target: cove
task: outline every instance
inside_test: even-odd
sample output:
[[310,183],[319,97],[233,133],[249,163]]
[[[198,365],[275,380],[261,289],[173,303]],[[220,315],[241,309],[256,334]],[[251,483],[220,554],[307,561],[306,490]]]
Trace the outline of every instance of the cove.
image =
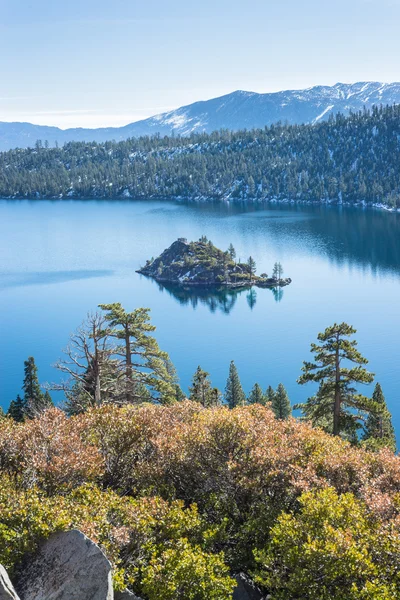
[[[399,377],[400,235],[400,215],[369,209],[328,206],[272,205],[190,204],[160,201],[24,201],[0,200],[0,401],[4,408],[19,393],[23,375],[23,362],[30,354],[36,358],[41,382],[58,380],[59,374],[51,367],[88,311],[94,311],[98,303],[121,302],[129,311],[138,306],[149,306],[160,346],[168,352],[177,368],[185,392],[198,364],[210,373],[214,385],[224,388],[230,360],[235,360],[246,393],[257,380],[264,387],[284,382],[293,403],[301,401],[313,392],[313,387],[300,387],[296,383],[303,361],[310,359],[309,348],[319,331],[336,321],[346,321],[356,327],[359,349],[370,361],[368,366],[382,385],[398,436],[400,431]],[[292,277],[292,284],[278,293],[265,289],[218,293],[183,291],[164,286],[135,273],[148,257],[157,256],[178,237],[196,240],[205,235],[223,250],[232,242],[239,258],[245,262],[250,254],[256,260],[258,272],[271,273],[275,260],[282,263],[285,276]]]

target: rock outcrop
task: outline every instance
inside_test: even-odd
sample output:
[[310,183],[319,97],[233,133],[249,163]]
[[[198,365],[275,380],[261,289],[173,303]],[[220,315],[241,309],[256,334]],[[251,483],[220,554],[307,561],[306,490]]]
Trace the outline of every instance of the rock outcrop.
[[10,580],[7,572],[4,567],[0,564],[0,600],[20,600]]
[[74,530],[66,532],[56,533],[43,543],[35,554],[27,557],[17,574],[15,586],[21,600],[110,600],[114,599],[111,571],[111,565],[99,547],[78,530]]
[[115,592],[114,596],[114,600],[142,600],[132,592],[127,590],[126,590],[122,592]]
[[237,586],[234,591],[233,596],[233,600],[263,600],[264,596],[258,588],[254,583],[248,576],[243,573],[240,573],[234,577],[237,583]]

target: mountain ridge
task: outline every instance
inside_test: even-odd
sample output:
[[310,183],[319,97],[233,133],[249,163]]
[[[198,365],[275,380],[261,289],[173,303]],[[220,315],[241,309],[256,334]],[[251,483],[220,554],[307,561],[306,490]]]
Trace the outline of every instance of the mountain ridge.
[[50,146],[76,141],[95,142],[114,141],[123,141],[131,137],[159,135],[178,135],[185,136],[194,133],[209,133],[222,129],[236,130],[260,128],[282,121],[289,124],[316,123],[338,113],[347,114],[377,105],[390,105],[400,103],[400,82],[389,83],[375,82],[360,82],[349,84],[339,82],[332,86],[320,85],[298,90],[288,90],[269,93],[261,93],[239,90],[208,100],[201,100],[185,106],[119,127],[85,128],[71,128],[63,130],[57,127],[39,125],[23,122],[0,122],[0,150],[33,147],[37,139],[47,140]]

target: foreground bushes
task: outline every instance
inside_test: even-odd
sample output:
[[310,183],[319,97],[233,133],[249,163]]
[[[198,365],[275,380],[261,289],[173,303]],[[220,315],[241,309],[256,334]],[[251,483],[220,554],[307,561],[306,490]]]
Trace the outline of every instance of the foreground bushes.
[[[145,498],[137,499],[122,497],[111,491],[102,491],[94,485],[86,485],[64,495],[47,496],[37,488],[26,490],[17,489],[14,483],[6,475],[0,480],[0,563],[11,569],[15,568],[25,553],[34,550],[38,542],[55,531],[77,528],[101,546],[113,564],[115,586],[121,590],[128,586],[140,591],[144,590],[150,600],[160,597],[190,599],[190,594],[184,591],[188,585],[195,586],[196,581],[202,581],[203,595],[199,596],[198,589],[194,598],[201,600],[209,598],[230,598],[234,583],[224,562],[222,554],[210,554],[207,550],[217,532],[206,526],[195,506],[184,509],[182,501],[167,502],[159,498]],[[166,568],[169,577],[161,577]]]
[[17,425],[6,418],[0,421],[0,560],[8,566],[16,565],[23,552],[34,547],[39,538],[56,528],[78,527],[100,544],[114,564],[117,586],[129,585],[146,598],[228,599],[233,585],[227,570],[248,570],[276,599],[307,598],[314,600],[347,598],[351,600],[400,598],[400,583],[395,566],[400,561],[400,459],[387,449],[372,454],[294,420],[276,421],[268,408],[258,405],[230,410],[223,408],[203,409],[196,403],[184,402],[168,407],[149,406],[117,408],[109,405],[69,419],[58,409],[48,410],[40,419]]
[[265,551],[256,552],[256,558],[259,566],[257,580],[269,589],[274,589],[274,598],[284,600],[303,597],[306,589],[308,600],[343,600],[343,594],[346,589],[346,600],[377,599],[381,600],[397,598],[400,591],[399,579],[400,549],[399,529],[394,524],[390,526],[380,524],[367,510],[364,504],[349,493],[340,496],[331,487],[323,490],[303,494],[300,499],[300,510],[298,514],[282,513],[271,531],[271,540]]

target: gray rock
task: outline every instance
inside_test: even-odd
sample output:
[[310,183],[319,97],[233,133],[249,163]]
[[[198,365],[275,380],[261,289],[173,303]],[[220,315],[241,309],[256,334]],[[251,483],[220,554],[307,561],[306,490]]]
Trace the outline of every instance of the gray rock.
[[0,600],[20,600],[10,580],[7,572],[5,568],[0,564]]
[[115,592],[114,599],[117,600],[142,600],[132,592],[128,590],[126,590],[122,592]]
[[233,593],[233,600],[263,600],[263,595],[259,589],[249,577],[243,573],[239,573],[235,578],[237,585]]
[[16,588],[22,600],[114,600],[111,572],[111,565],[99,547],[78,530],[73,530],[68,532],[56,533],[43,543],[35,554],[27,557],[24,563],[19,570]]

